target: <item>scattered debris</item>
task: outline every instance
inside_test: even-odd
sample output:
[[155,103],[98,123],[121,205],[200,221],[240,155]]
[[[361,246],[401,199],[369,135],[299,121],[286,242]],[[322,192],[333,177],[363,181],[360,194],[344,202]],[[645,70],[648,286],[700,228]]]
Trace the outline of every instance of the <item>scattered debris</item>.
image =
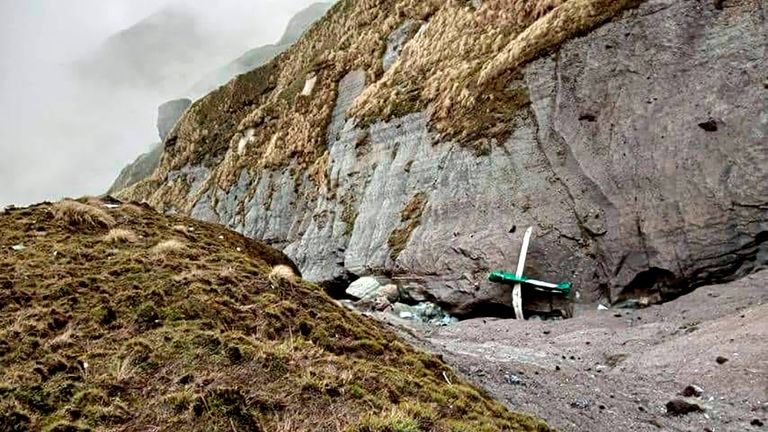
[[718,124],[717,120],[710,118],[710,119],[704,122],[698,124],[698,126],[702,129],[707,132],[714,132],[718,131]]
[[558,284],[536,280],[523,276],[526,258],[533,230],[533,227],[529,227],[525,232],[516,270],[514,274],[502,271],[496,271],[491,273],[488,277],[489,281],[497,283],[512,285],[512,300],[516,320],[525,320],[522,300],[522,286],[555,295],[565,296],[570,299],[572,291],[572,283],[567,281]]
[[513,374],[509,374],[504,377],[506,382],[511,385],[523,385],[523,379],[518,376]]
[[666,404],[666,409],[668,414],[677,416],[681,415],[685,415],[696,412],[703,412],[704,410],[700,405],[686,401],[686,400],[677,398],[670,401]]
[[574,401],[570,403],[570,406],[574,408],[585,410],[591,407],[591,403],[592,405],[591,401],[585,398],[579,398]]
[[694,385],[690,385],[686,387],[681,391],[680,395],[686,397],[699,397],[703,394],[703,390],[701,387]]
[[20,252],[25,250],[26,248],[27,247],[22,244],[19,244],[12,246],[12,248],[15,251]]
[[396,303],[392,305],[392,309],[395,314],[401,318],[422,322],[438,326],[446,326],[458,322],[456,318],[451,316],[434,303],[423,302],[414,306],[410,306],[402,303]]

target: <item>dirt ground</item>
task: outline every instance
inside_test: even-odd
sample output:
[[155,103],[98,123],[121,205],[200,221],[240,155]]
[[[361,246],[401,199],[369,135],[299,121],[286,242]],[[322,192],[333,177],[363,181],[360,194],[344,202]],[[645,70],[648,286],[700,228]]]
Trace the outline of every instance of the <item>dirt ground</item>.
[[[438,354],[471,381],[486,389],[511,409],[539,415],[561,431],[750,431],[768,430],[768,271],[764,271],[730,284],[703,287],[672,302],[639,310],[612,309],[603,311],[592,309],[578,311],[574,319],[563,321],[523,321],[495,319],[473,319],[444,328],[403,326],[404,322],[389,321],[423,347]],[[703,389],[702,396],[685,399],[701,406],[705,411],[681,416],[667,415],[666,404],[691,384]],[[728,360],[721,364],[717,360],[719,356]]]

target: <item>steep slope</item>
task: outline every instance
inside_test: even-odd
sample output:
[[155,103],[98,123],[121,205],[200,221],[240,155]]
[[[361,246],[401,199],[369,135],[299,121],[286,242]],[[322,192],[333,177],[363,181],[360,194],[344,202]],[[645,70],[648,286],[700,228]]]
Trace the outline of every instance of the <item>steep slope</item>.
[[[267,63],[286,50],[315,22],[325,14],[332,5],[328,3],[314,3],[294,16],[289,22],[283,35],[277,45],[269,45],[253,49],[224,67],[218,69],[196,83],[187,92],[190,96],[196,99],[210,92],[236,76],[254,69]],[[162,154],[162,144],[151,147],[151,151],[141,155],[133,162],[127,165],[118,176],[109,189],[107,193],[113,193],[129,187],[150,176],[159,165]],[[178,99],[164,103],[158,109],[158,116],[157,125],[161,142],[165,139],[191,102],[187,99]]]
[[177,217],[163,216],[143,206],[87,199],[6,211],[0,217],[0,430],[193,430],[508,431],[548,431],[544,422],[507,412],[500,404],[462,382],[437,358],[415,351],[370,319],[356,315],[337,305],[315,287],[297,279],[295,267],[282,253],[218,226]]
[[191,96],[196,99],[214,90],[236,76],[264,65],[293,45],[309,27],[322,17],[330,8],[333,4],[320,2],[311,5],[299,12],[290,20],[282,37],[276,44],[262,46],[250,50],[225,66],[210,73],[200,81],[196,82],[188,92]]
[[148,202],[161,211],[176,211],[223,224],[284,249],[311,281],[331,283],[370,273],[406,278],[401,288],[418,291],[456,314],[478,312],[509,303],[509,291],[484,280],[491,269],[514,268],[524,227],[536,227],[526,274],[552,280],[573,280],[583,301],[615,301],[642,296],[667,300],[707,283],[734,279],[749,273],[768,258],[768,154],[767,93],[764,71],[768,65],[765,3],[752,0],[714,2],[655,0],[440,1],[350,0],[340,2],[287,53],[266,66],[242,76],[194,104],[167,143],[163,163],[150,179],[120,194]]

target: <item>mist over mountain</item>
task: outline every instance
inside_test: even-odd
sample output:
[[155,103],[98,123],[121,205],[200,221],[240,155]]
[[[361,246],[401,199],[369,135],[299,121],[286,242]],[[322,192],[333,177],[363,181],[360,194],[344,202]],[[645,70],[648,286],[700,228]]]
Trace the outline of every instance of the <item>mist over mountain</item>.
[[289,22],[283,35],[277,43],[266,45],[251,49],[230,63],[211,72],[202,79],[194,84],[188,92],[189,96],[196,98],[203,96],[226,82],[234,76],[247,72],[268,62],[276,56],[288,49],[292,44],[296,42],[307,29],[330,9],[332,2],[318,2],[311,5],[297,13]]
[[11,204],[21,205],[44,200],[103,192],[123,166],[148,150],[157,139],[155,124],[157,107],[164,102],[184,95],[189,88],[212,70],[251,49],[279,39],[291,17],[312,2],[308,0],[224,0],[211,9],[209,1],[193,0],[172,2],[167,0],[109,1],[84,0],[73,4],[42,0],[34,3],[0,2],[0,191],[0,206]]
[[206,35],[193,11],[179,4],[174,4],[150,16],[131,27],[117,33],[109,38],[94,52],[74,63],[74,68],[79,78],[95,85],[140,89],[164,93],[173,91],[182,83],[196,78],[195,74],[210,61],[209,55],[217,53],[217,40]]

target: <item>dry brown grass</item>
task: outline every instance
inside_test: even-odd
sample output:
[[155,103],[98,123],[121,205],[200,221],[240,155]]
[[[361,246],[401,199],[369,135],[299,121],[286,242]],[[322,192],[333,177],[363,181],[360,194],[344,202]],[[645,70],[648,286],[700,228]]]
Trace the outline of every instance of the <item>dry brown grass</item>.
[[31,239],[26,254],[0,252],[0,377],[0,430],[242,430],[415,431],[414,426],[433,431],[548,431],[542,421],[507,411],[502,405],[466,383],[436,357],[414,349],[371,319],[337,306],[321,289],[298,279],[282,279],[277,287],[269,282],[270,268],[286,275],[294,265],[282,253],[217,226],[146,212],[143,218],[130,217],[123,208],[110,211],[125,228],[141,234],[148,244],[162,244],[176,251],[172,226],[184,223],[195,227],[195,239],[185,244],[191,255],[157,257],[147,248],[116,248],[102,241],[104,233],[84,230],[74,232],[52,218],[47,204],[0,214],[0,244],[14,244],[26,236],[32,219],[49,234]]
[[145,212],[147,210],[138,205],[133,203],[122,204],[121,208],[124,212],[132,216],[137,217],[143,215]]
[[511,41],[489,62],[482,69],[479,79],[480,84],[486,84],[500,77],[504,72],[516,69],[543,53],[557,46],[574,36],[588,31],[626,9],[639,5],[643,0],[571,0],[564,3],[529,26],[521,33]]
[[[167,148],[161,164],[154,176],[119,194],[123,199],[148,200],[153,206],[189,212],[200,195],[216,188],[228,190],[243,170],[280,169],[291,163],[297,176],[307,172],[318,187],[327,179],[328,156],[326,132],[338,94],[338,83],[349,71],[364,70],[368,86],[348,112],[364,125],[425,110],[431,115],[431,127],[444,136],[467,145],[487,144],[493,139],[504,140],[513,132],[521,112],[531,103],[519,67],[573,37],[595,27],[641,0],[484,0],[478,10],[465,0],[342,0],[286,54],[268,65],[241,76],[192,105],[174,133],[175,144]],[[385,74],[381,61],[388,35],[409,19],[427,23],[405,46],[399,60]],[[215,159],[216,165],[211,177],[199,193],[191,197],[188,181],[166,182],[168,172]],[[318,78],[311,97],[298,94],[309,76]],[[247,151],[241,152],[238,144],[245,135],[250,136]]]
[[55,204],[50,208],[53,214],[55,219],[71,227],[86,228],[99,228],[108,229],[113,227],[116,223],[115,219],[108,214],[106,210],[86,204],[71,200],[66,200]]
[[185,255],[189,251],[186,244],[180,240],[174,239],[168,239],[160,242],[153,247],[151,251],[155,257],[165,258],[166,257],[181,256]]
[[138,240],[138,236],[134,232],[130,230],[117,228],[113,228],[104,236],[103,241],[107,243],[117,244],[120,243],[136,243]]
[[279,265],[274,267],[273,267],[268,276],[268,279],[274,284],[278,284],[284,281],[295,282],[297,278],[297,276],[292,268],[288,266],[284,265]]

